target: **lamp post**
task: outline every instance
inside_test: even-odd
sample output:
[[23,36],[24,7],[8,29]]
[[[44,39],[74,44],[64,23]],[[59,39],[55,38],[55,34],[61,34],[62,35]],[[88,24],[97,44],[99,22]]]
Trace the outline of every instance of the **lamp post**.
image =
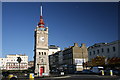
[[84,68],[84,60],[83,49],[81,47],[82,51],[82,55],[83,63],[82,62],[83,66],[83,70]]
[[40,63],[41,56],[40,58],[39,56],[37,65],[38,67],[38,77],[40,77],[40,67],[41,61]]
[[39,63],[37,64],[38,68],[38,78],[39,76]]
[[20,64],[22,60],[21,57],[17,57],[17,60],[19,64],[19,74],[20,72]]
[[43,71],[42,75],[44,78],[43,72],[44,74],[44,59],[43,58],[45,57],[41,58],[41,62],[43,65],[42,69],[43,67]]
[[[43,64],[43,68],[42,66],[43,70],[44,70],[44,59],[43,58],[45,57],[41,58],[43,57],[39,57],[39,63],[37,64],[38,66],[38,78],[41,74],[41,67]],[[41,66],[40,67],[40,65],[41,65]],[[39,71],[40,71],[40,72],[39,73]],[[43,74],[42,75],[43,77]],[[43,72],[44,72],[44,71],[43,71]]]
[[20,69],[20,64],[22,60],[20,57],[17,57],[17,60],[19,64],[19,71]]

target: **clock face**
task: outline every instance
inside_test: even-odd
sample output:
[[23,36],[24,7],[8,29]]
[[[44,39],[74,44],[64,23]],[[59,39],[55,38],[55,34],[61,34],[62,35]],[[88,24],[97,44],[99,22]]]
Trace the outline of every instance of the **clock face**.
[[44,42],[44,37],[40,37],[40,41]]

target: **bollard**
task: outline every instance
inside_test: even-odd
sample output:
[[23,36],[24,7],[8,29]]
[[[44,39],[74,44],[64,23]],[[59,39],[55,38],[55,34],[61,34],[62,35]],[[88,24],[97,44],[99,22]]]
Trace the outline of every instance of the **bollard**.
[[11,80],[17,80],[17,77],[13,77],[11,78],[9,79]]
[[9,80],[13,77],[13,74],[9,74],[8,77]]
[[29,79],[32,80],[34,80],[34,73],[30,73],[29,75]]
[[113,76],[113,72],[114,71],[110,70],[110,76]]
[[102,74],[103,76],[104,74],[104,70],[101,70]]

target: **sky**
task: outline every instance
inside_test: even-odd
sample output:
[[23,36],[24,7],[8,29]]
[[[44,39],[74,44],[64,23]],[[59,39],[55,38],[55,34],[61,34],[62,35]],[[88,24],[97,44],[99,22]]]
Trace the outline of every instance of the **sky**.
[[[111,42],[117,40],[118,40],[118,3],[116,2],[44,2],[42,3],[43,7],[43,16],[45,24],[45,26],[49,28],[49,45],[54,45],[59,46],[62,50],[66,47],[73,46],[74,43],[78,43],[81,47],[81,43],[85,43],[87,47],[91,46],[96,43],[107,42]],[[29,60],[33,60],[34,52],[34,31],[39,21],[40,17],[40,7],[41,3],[39,2],[3,2],[2,5],[2,56],[4,57],[8,54],[25,54],[29,56]]]

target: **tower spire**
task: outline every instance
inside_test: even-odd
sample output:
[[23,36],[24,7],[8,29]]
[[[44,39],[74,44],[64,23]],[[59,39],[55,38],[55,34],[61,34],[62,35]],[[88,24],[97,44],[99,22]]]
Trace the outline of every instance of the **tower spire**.
[[41,15],[39,16],[42,16],[42,4],[41,7]]
[[38,24],[39,28],[44,28],[44,22],[42,14],[43,10],[42,5],[41,3],[40,10],[40,20]]

